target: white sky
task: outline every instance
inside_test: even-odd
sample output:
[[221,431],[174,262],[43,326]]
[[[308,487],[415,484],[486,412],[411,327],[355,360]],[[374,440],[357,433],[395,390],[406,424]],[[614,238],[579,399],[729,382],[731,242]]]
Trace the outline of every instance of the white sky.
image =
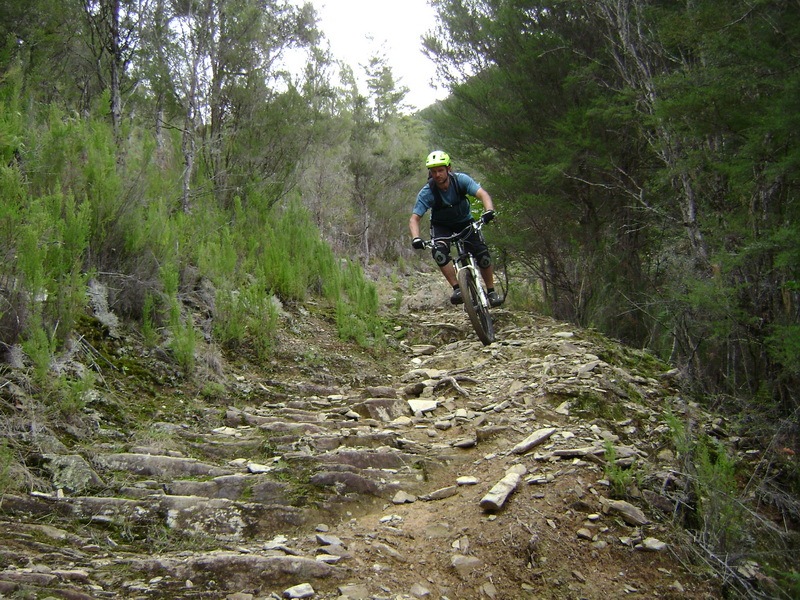
[[[363,69],[360,65],[366,65],[372,55],[380,55],[383,50],[398,86],[402,85],[410,89],[405,102],[421,109],[446,96],[446,91],[432,87],[431,82],[435,74],[435,66],[421,51],[421,36],[435,25],[435,14],[433,8],[427,4],[427,0],[310,0],[319,16],[318,26],[330,43],[331,51],[335,58],[350,65],[359,81],[363,81]],[[365,85],[361,93],[367,93]]]

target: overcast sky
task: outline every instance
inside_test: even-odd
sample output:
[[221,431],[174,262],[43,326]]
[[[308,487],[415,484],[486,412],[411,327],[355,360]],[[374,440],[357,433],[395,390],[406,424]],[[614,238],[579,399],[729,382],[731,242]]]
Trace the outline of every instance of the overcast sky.
[[[359,66],[366,63],[383,48],[397,83],[410,89],[405,102],[421,109],[446,95],[445,91],[433,89],[430,82],[435,73],[435,65],[421,52],[421,36],[433,27],[435,20],[433,8],[428,5],[426,0],[310,0],[319,15],[318,25],[329,41],[334,57],[349,64],[359,79],[363,76],[363,69]],[[363,93],[368,92],[364,86]]]

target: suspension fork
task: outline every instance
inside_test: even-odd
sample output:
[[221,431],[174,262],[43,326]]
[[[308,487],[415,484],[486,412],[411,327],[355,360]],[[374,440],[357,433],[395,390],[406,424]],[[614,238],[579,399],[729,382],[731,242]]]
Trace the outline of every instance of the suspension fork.
[[[454,263],[456,270],[456,276],[458,275],[458,271],[462,269],[471,269],[482,307],[489,308],[489,301],[484,288],[482,272],[478,266],[476,258],[471,252],[467,252],[463,240],[456,241],[456,248],[458,255]],[[468,293],[465,289],[463,293]]]

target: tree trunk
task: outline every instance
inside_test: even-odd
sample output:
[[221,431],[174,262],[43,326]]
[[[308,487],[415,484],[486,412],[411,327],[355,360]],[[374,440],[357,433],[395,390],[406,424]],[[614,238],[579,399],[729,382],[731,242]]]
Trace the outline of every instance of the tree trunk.
[[114,137],[118,147],[120,140],[121,106],[121,97],[120,84],[122,65],[122,60],[120,42],[120,0],[109,0],[110,4],[109,8],[110,12],[110,45],[111,63],[110,67],[111,83],[110,95],[112,124]]
[[[601,19],[605,22],[609,30],[610,50],[621,78],[633,89],[641,92],[641,108],[650,117],[655,116],[658,99],[655,76],[664,69],[660,65],[670,60],[654,40],[647,37],[647,26],[641,17],[642,7],[639,0],[604,0],[592,5]],[[681,164],[685,154],[685,143],[670,128],[669,124],[659,119],[652,131],[647,134],[654,149],[669,170],[676,173],[675,184],[681,218],[694,254],[695,263],[703,268],[708,267],[708,254],[704,238],[698,223],[698,210],[694,185],[689,172]]]
[[181,145],[184,162],[184,168],[182,178],[182,209],[184,213],[189,213],[191,209],[191,180],[194,168],[196,148],[196,109],[198,89],[198,74],[200,59],[200,50],[195,49],[191,67],[189,87],[186,102]]

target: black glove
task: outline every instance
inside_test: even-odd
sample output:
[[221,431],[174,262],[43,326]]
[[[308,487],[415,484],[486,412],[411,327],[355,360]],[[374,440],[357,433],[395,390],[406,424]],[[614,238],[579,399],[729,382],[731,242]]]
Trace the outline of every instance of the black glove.
[[482,220],[484,224],[488,223],[495,218],[495,211],[493,210],[488,210],[482,214],[481,219]]
[[424,241],[419,237],[414,237],[412,241],[412,247],[415,249],[423,249],[424,247]]

